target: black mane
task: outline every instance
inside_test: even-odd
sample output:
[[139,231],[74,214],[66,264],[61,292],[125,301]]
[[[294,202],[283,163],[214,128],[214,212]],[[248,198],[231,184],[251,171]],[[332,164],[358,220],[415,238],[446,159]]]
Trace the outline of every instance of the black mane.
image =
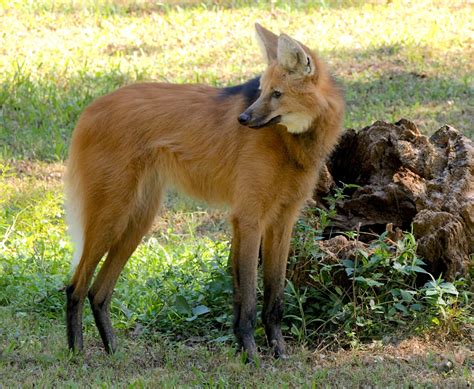
[[256,101],[260,94],[259,86],[260,84],[260,75],[240,85],[233,86],[222,88],[219,96],[224,97],[228,97],[238,95],[243,95],[245,99],[247,107],[251,105],[254,101]]

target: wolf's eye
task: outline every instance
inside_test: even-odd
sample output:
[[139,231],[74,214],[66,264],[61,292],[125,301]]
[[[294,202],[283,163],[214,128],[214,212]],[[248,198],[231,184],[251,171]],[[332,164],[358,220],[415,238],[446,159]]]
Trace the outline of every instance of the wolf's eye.
[[276,90],[275,89],[272,93],[272,98],[276,98],[277,99],[281,97],[282,93],[280,91]]

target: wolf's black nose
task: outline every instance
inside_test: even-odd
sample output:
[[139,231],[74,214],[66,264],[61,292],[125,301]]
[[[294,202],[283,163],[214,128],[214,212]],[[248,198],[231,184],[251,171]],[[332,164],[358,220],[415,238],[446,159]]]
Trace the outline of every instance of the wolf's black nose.
[[251,116],[245,112],[243,112],[243,113],[239,115],[238,120],[240,124],[244,125],[248,124],[251,118]]

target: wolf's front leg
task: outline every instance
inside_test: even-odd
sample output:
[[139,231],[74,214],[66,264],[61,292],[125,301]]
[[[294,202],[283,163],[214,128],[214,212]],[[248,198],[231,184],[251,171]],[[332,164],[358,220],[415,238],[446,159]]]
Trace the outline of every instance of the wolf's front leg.
[[249,360],[253,359],[257,352],[253,333],[256,317],[256,296],[258,255],[261,238],[261,233],[260,228],[255,222],[251,222],[243,218],[233,216],[232,220],[233,230],[233,236],[231,254],[233,278],[234,300],[234,332],[240,347],[246,352]]
[[264,288],[264,303],[263,307],[262,318],[269,344],[275,356],[285,358],[286,354],[285,344],[281,330],[281,321],[283,316],[284,306],[284,289],[286,273],[286,268],[291,238],[292,229],[298,213],[298,207],[293,209],[286,209],[284,213],[278,218],[276,222],[266,228],[263,239],[263,246]]

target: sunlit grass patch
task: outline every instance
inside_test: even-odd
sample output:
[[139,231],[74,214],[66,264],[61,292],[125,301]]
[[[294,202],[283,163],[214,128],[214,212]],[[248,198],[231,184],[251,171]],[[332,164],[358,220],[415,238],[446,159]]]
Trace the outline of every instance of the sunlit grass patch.
[[[117,353],[111,356],[104,355],[96,335],[86,334],[85,341],[88,347],[84,355],[74,356],[68,354],[64,347],[64,325],[52,321],[40,329],[31,316],[4,317],[0,329],[2,352],[0,359],[0,371],[2,375],[2,384],[6,386],[64,386],[68,387],[97,386],[160,387],[166,388],[185,387],[238,387],[256,386],[265,388],[284,387],[291,385],[301,387],[346,387],[372,385],[383,387],[415,386],[466,387],[472,380],[472,359],[466,346],[458,343],[444,343],[434,339],[415,339],[388,346],[376,343],[354,350],[341,350],[335,353],[313,351],[306,348],[290,346],[291,355],[288,360],[273,360],[268,354],[262,354],[257,367],[243,363],[235,348],[225,344],[216,343],[171,341],[130,336],[122,338]],[[442,370],[448,362],[453,364],[451,370]],[[0,314],[8,313],[0,307]]]
[[471,18],[463,5],[445,1],[424,1],[410,3],[395,1],[389,3],[352,1],[277,2],[260,2],[256,5],[245,2],[215,4],[201,3],[190,6],[156,5],[147,2],[115,3],[98,1],[76,2],[57,1],[28,2],[18,1],[5,3],[1,15],[3,33],[0,54],[0,123],[1,157],[62,160],[66,157],[69,137],[79,114],[90,101],[124,84],[144,80],[175,82],[200,82],[218,86],[237,83],[262,72],[265,66],[254,38],[253,22],[257,21],[276,32],[287,32],[321,53],[345,88],[349,100],[345,125],[354,128],[364,127],[374,119],[398,120],[402,115],[418,121],[423,131],[432,132],[447,122],[473,137],[471,126],[474,114],[468,102],[473,98]]

